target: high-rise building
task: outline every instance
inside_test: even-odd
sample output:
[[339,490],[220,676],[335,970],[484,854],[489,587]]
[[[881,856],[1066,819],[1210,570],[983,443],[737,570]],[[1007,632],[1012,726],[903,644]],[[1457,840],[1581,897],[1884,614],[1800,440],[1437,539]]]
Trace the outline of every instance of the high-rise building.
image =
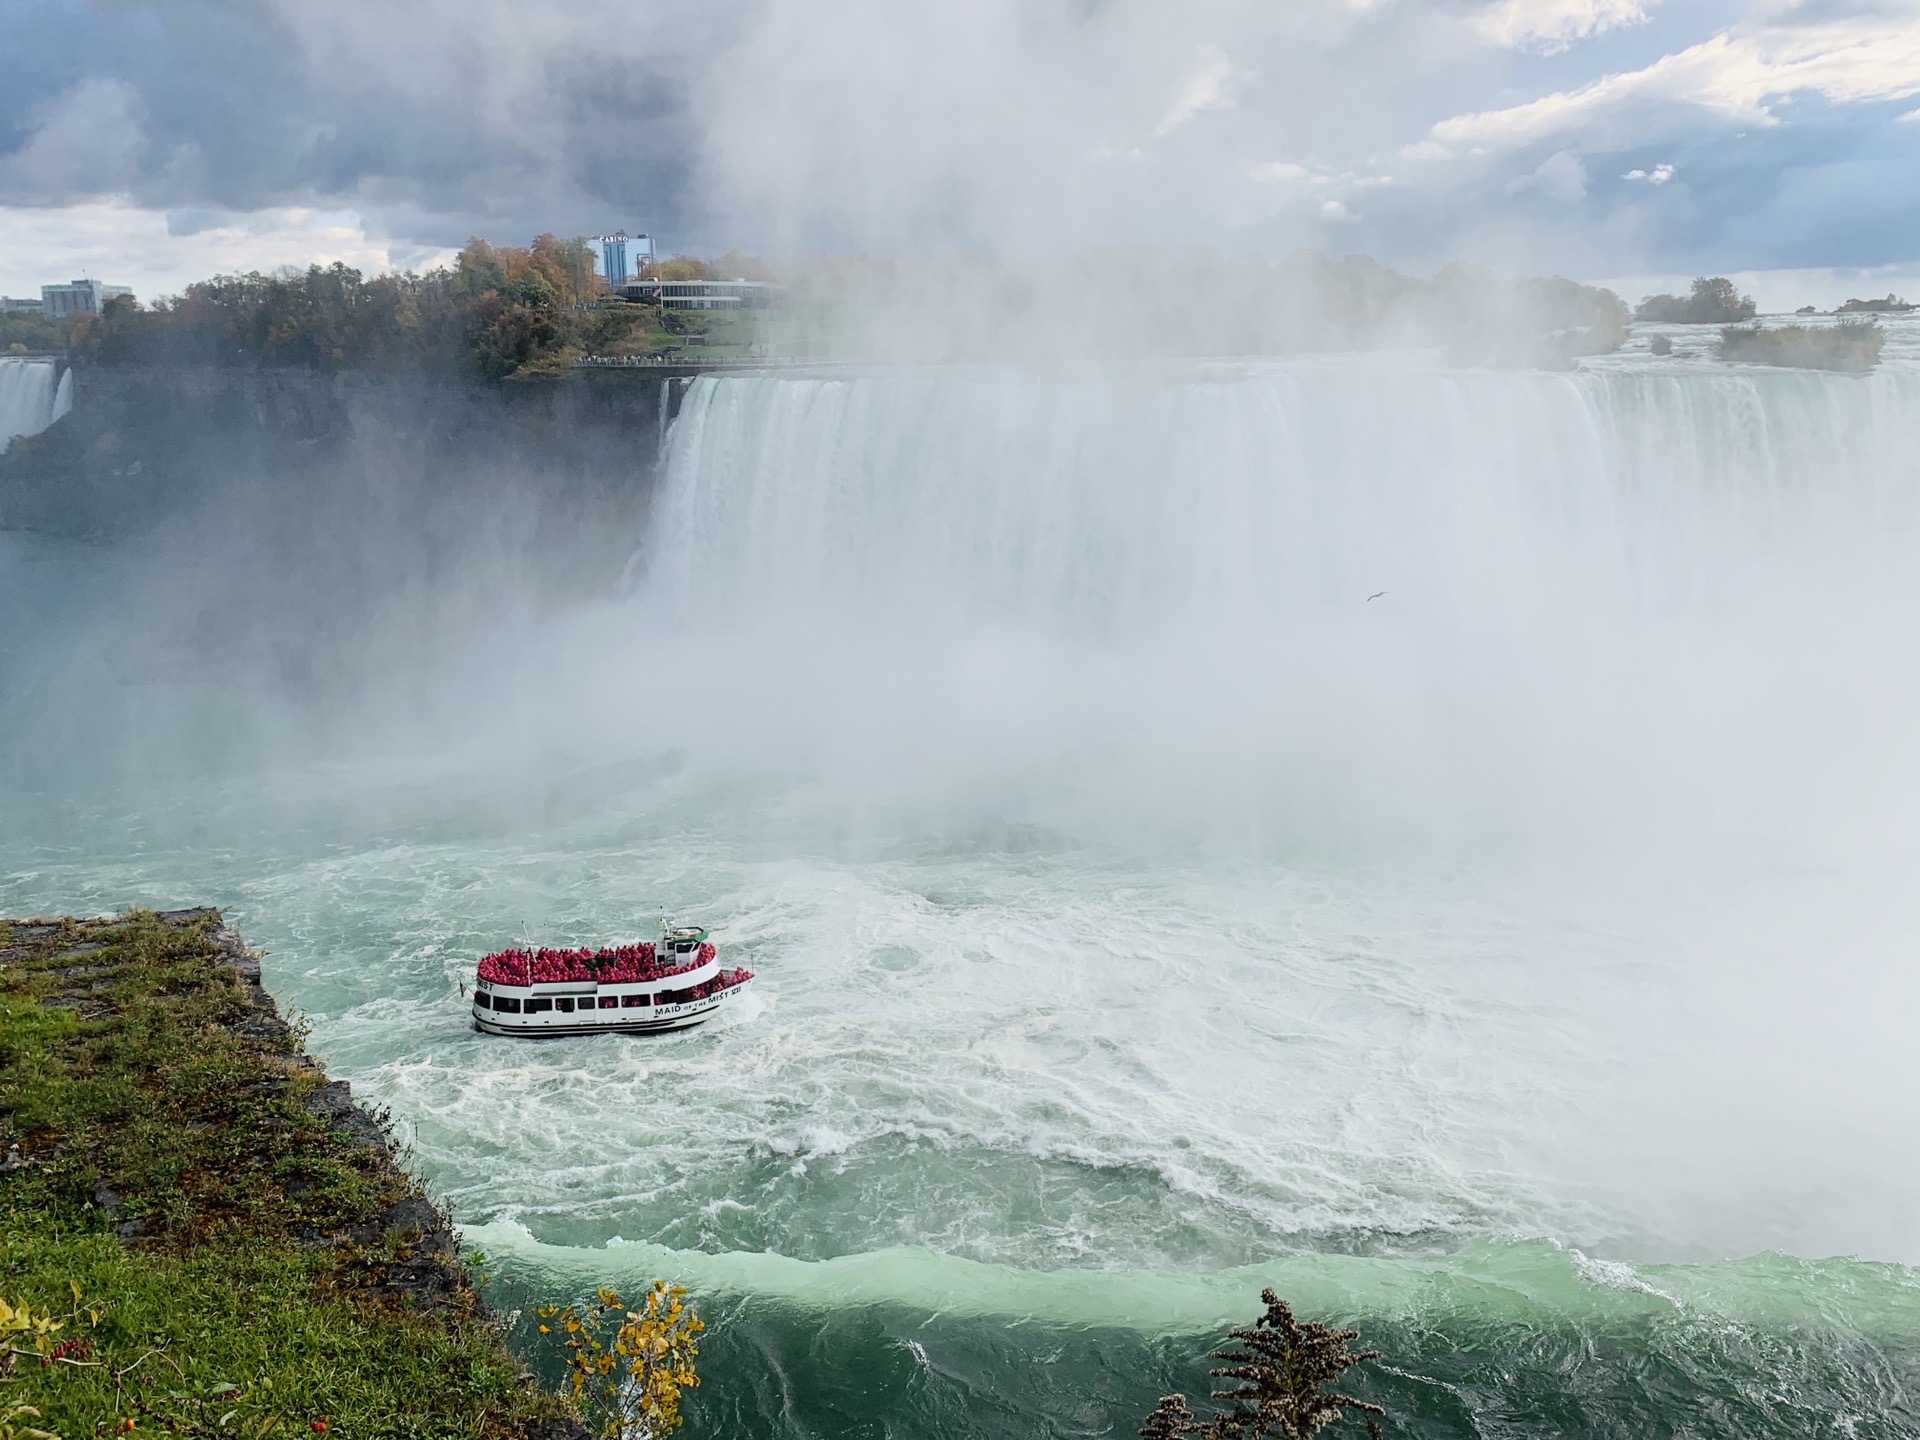
[[628,277],[628,237],[623,232],[600,237],[603,260],[602,270],[609,287],[617,288],[625,284]]
[[47,318],[54,319],[85,313],[100,313],[106,301],[118,297],[131,298],[133,293],[130,287],[107,285],[93,279],[81,279],[65,284],[41,286],[42,308]]

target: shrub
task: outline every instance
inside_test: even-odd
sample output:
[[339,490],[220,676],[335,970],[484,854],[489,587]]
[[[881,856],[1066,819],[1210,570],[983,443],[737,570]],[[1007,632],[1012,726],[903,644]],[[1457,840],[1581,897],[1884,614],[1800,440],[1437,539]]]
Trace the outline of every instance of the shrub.
[[1269,1289],[1261,1293],[1266,1310],[1251,1326],[1229,1332],[1236,1347],[1214,1351],[1211,1358],[1226,1362],[1210,1372],[1214,1377],[1235,1382],[1233,1387],[1213,1392],[1213,1398],[1232,1402],[1203,1424],[1190,1410],[1183,1394],[1164,1397],[1140,1430],[1141,1440],[1179,1440],[1183,1437],[1205,1437],[1209,1440],[1306,1440],[1350,1411],[1364,1418],[1371,1440],[1379,1440],[1381,1407],[1327,1388],[1358,1363],[1378,1357],[1378,1352],[1351,1352],[1347,1345],[1359,1336],[1356,1330],[1335,1330],[1315,1322],[1299,1323],[1287,1303]]
[[627,1310],[617,1291],[599,1289],[595,1303],[578,1312],[573,1306],[541,1308],[539,1332],[547,1336],[559,1332],[573,1395],[599,1422],[604,1440],[654,1440],[680,1427],[679,1395],[682,1388],[697,1387],[698,1336],[706,1327],[685,1300],[686,1290],[659,1280],[644,1295],[637,1310]]
[[1864,373],[1878,363],[1885,337],[1877,322],[1844,321],[1830,326],[1789,325],[1771,328],[1752,326],[1728,326],[1722,330],[1719,351],[1721,360]]

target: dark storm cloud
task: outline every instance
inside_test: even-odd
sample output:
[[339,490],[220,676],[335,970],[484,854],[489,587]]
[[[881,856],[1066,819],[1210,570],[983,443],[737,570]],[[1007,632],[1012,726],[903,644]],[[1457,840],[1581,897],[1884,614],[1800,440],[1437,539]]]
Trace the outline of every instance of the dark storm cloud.
[[[544,48],[538,13],[527,9],[528,37],[414,23],[369,9],[361,43],[432,48],[410,79],[403,56],[383,77],[371,78],[356,68],[351,50],[329,49],[268,5],[203,3],[194,0],[158,7],[58,1],[0,9],[0,205],[57,205],[110,191],[159,209],[221,208],[241,212],[278,205],[352,206],[397,238],[430,245],[456,244],[478,229],[505,240],[544,229],[588,231],[609,223],[646,224],[671,233],[686,228],[693,135],[686,122],[690,80],[612,45]],[[522,43],[530,59],[506,87],[481,64],[464,71],[460,53]]]

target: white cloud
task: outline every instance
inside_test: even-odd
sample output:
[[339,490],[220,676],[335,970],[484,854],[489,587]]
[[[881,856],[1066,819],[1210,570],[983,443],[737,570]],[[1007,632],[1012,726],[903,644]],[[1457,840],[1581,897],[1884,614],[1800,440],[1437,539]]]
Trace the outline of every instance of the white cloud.
[[1671,164],[1663,163],[1658,165],[1650,172],[1641,168],[1636,168],[1624,173],[1620,178],[1632,181],[1644,181],[1655,186],[1665,185],[1675,174],[1676,167]]
[[188,223],[193,233],[181,233],[165,213],[113,199],[56,207],[0,207],[0,293],[37,296],[40,285],[88,275],[110,283],[131,285],[142,300],[180,291],[189,282],[216,274],[339,261],[368,273],[451,261],[452,251],[397,252],[385,241],[371,236],[358,213],[279,208],[236,214],[194,214]]
[[1572,204],[1586,195],[1587,173],[1581,160],[1571,152],[1562,150],[1548,157],[1531,173],[1514,181],[1508,188],[1508,192],[1515,195],[1534,194],[1559,203]]
[[1290,185],[1311,182],[1314,178],[1313,172],[1304,166],[1293,162],[1274,161],[1255,164],[1248,169],[1249,177],[1259,183],[1277,185]]
[[1320,211],[1323,218],[1333,221],[1348,221],[1354,218],[1346,205],[1338,200],[1328,200],[1321,205]]
[[1162,138],[1204,111],[1228,109],[1237,104],[1235,89],[1238,82],[1245,77],[1236,72],[1226,54],[1215,46],[1205,44],[1200,49],[1195,67],[1183,83],[1178,96],[1153,130],[1153,139]]
[[1554,53],[1568,49],[1574,42],[1622,26],[1645,23],[1650,0],[1501,0],[1478,17],[1475,28],[1490,41],[1511,48],[1529,48]]
[[1520,148],[1617,118],[1631,128],[1636,116],[1663,102],[1692,104],[1737,121],[1761,125],[1775,124],[1769,103],[1790,95],[1811,93],[1835,102],[1897,99],[1920,93],[1920,27],[1908,16],[1881,15],[1817,25],[1725,32],[1638,70],[1611,75],[1589,84],[1512,107],[1458,115],[1433,126],[1426,139],[1402,150],[1407,159],[1435,159],[1475,149]]

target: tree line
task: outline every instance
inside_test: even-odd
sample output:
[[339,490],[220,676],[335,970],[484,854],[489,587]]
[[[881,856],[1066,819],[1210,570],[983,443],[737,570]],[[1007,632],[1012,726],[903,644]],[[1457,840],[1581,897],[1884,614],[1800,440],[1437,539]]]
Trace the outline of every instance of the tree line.
[[[107,301],[102,311],[55,323],[35,315],[7,317],[0,331],[0,349],[61,350],[79,363],[237,366],[479,375],[489,379],[562,371],[575,355],[663,343],[676,322],[636,307],[594,308],[607,294],[604,279],[595,272],[592,240],[542,234],[525,247],[497,246],[471,239],[449,267],[368,277],[344,263],[213,277],[147,306],[123,297]],[[662,278],[709,278],[713,268],[708,262],[677,256],[654,267]]]

